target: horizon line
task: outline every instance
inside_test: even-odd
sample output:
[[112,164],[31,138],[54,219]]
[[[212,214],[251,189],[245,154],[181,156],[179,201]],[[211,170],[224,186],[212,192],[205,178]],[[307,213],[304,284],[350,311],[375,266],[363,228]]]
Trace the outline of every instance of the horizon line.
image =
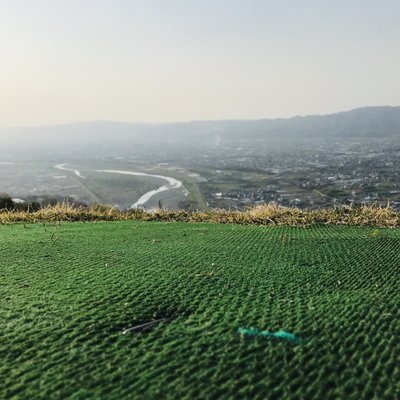
[[265,121],[289,120],[296,118],[319,117],[341,114],[369,108],[400,108],[400,105],[376,105],[374,106],[362,106],[346,110],[331,112],[323,114],[301,114],[283,117],[273,117],[251,118],[232,118],[210,119],[201,119],[185,120],[169,122],[154,122],[132,121],[105,119],[98,119],[75,121],[66,122],[31,125],[24,125],[2,126],[0,128],[1,130],[16,129],[43,128],[57,127],[61,126],[70,125],[88,124],[93,123],[116,123],[123,124],[146,125],[151,125],[155,126],[160,125],[188,124],[195,123],[224,122]]

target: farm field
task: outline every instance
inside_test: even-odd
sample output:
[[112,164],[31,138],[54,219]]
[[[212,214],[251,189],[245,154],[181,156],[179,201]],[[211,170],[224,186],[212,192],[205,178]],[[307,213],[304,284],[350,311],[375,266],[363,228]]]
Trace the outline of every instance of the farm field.
[[[400,229],[376,229],[369,227],[330,226],[288,227],[229,225],[206,223],[171,223],[126,221],[120,222],[1,225],[0,230],[0,358],[0,398],[148,399],[177,398],[300,399],[400,399],[399,333]],[[282,333],[269,336],[265,331]]]

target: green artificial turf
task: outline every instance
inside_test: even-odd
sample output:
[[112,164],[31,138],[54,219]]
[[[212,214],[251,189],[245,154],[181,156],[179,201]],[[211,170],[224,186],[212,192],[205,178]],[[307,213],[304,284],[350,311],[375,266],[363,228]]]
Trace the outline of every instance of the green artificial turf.
[[[207,224],[140,222],[128,221],[103,223],[63,223],[59,225],[20,225],[0,226],[0,398],[43,399],[59,398],[90,399],[234,398],[243,399],[395,399],[400,397],[399,334],[400,230],[338,226],[272,227]],[[275,333],[258,335],[262,330]]]

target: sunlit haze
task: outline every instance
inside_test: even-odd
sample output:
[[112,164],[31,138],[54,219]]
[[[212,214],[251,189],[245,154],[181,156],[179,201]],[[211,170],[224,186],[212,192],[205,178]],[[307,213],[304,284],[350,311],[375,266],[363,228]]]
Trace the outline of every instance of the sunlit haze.
[[0,0],[0,127],[35,125],[94,120],[161,122],[197,120],[270,118],[297,115],[329,113],[369,105],[400,105],[400,26],[399,22],[400,4],[398,0],[301,1],[239,0],[168,1],[160,0],[105,1],[49,0]]

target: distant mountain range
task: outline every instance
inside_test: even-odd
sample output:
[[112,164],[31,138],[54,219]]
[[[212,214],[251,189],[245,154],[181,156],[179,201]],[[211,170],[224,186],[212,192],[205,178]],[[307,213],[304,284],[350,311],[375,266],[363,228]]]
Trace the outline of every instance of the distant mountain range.
[[66,145],[78,142],[81,146],[95,142],[100,143],[120,142],[133,143],[147,143],[151,142],[164,143],[203,141],[247,140],[274,139],[318,138],[323,139],[360,138],[364,137],[369,138],[400,136],[400,107],[381,106],[383,107],[367,107],[333,114],[274,119],[248,120],[198,121],[180,123],[151,124],[103,121],[84,122],[41,127],[0,129],[0,134],[3,144],[12,143],[20,145],[31,143],[53,145]]

